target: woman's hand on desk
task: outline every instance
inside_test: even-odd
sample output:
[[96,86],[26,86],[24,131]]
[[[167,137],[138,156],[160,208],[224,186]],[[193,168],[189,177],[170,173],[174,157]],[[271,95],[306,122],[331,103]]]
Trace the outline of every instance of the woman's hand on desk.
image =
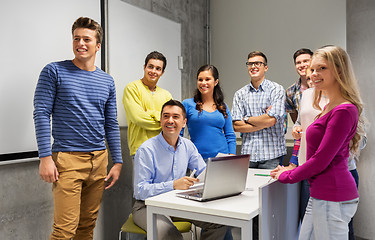
[[275,169],[271,170],[270,174],[271,176],[272,178],[273,176],[273,175],[277,173],[282,167],[283,166],[278,165]]
[[184,190],[188,189],[195,184],[193,183],[195,182],[199,182],[199,179],[191,177],[185,176],[181,178],[174,181],[173,184],[173,188],[176,190]]
[[270,174],[273,179],[278,179],[281,173],[282,173],[289,170],[288,167],[279,166],[277,167],[276,168],[272,170]]

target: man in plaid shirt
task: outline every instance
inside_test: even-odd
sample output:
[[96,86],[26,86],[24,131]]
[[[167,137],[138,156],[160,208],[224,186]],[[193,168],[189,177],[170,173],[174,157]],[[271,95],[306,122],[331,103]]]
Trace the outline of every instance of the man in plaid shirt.
[[285,91],[282,86],[265,78],[265,74],[268,69],[266,56],[261,52],[256,51],[249,53],[247,62],[248,72],[251,79],[250,83],[237,91],[234,96],[232,108],[232,119],[235,132],[241,132],[242,138],[242,154],[250,154],[250,167],[255,168],[272,169],[280,164],[284,155],[286,155],[286,147],[284,135],[285,101]]
[[[294,124],[296,121],[298,116],[299,106],[303,91],[310,87],[307,82],[307,74],[306,70],[310,64],[311,58],[313,52],[309,49],[303,48],[296,51],[293,56],[295,66],[296,70],[300,77],[297,82],[296,82],[287,89],[286,94],[286,100],[285,104],[286,110],[290,115],[290,116]],[[292,156],[290,160],[290,164],[297,166],[298,164],[298,155],[301,139],[295,141]]]
[[313,52],[309,49],[303,48],[296,51],[293,56],[295,66],[296,70],[300,77],[297,82],[290,86],[286,91],[286,110],[289,114],[294,124],[297,119],[299,106],[299,105],[303,91],[309,88],[307,81],[306,70],[310,64],[311,58]]

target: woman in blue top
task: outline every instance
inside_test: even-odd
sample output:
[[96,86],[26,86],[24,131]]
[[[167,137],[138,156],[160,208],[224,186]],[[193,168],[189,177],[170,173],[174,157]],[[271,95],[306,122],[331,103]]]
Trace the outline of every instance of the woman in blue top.
[[[233,129],[232,120],[228,106],[224,102],[224,97],[219,82],[219,74],[217,68],[212,65],[204,65],[197,70],[197,88],[194,97],[189,99],[185,99],[182,103],[186,110],[187,124],[191,140],[195,145],[205,161],[208,157],[215,157],[218,153],[231,154],[236,154],[236,137]],[[224,240],[231,240],[233,239],[230,228],[229,227]],[[184,134],[182,130],[181,135]]]
[[203,65],[197,72],[197,88],[195,92],[194,98],[186,99],[182,102],[186,110],[187,116],[187,124],[191,140],[193,142],[204,159],[211,157],[215,157],[218,153],[231,154],[236,154],[236,137],[233,129],[232,120],[228,107],[224,102],[224,97],[219,82],[219,74],[217,68],[212,65]]

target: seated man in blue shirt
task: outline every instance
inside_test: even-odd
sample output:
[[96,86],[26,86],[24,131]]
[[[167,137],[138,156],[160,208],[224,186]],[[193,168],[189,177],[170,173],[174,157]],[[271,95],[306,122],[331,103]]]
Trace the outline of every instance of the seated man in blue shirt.
[[[163,105],[161,112],[161,124],[162,132],[158,135],[144,142],[136,151],[134,165],[134,196],[136,201],[133,207],[133,221],[140,227],[145,230],[147,229],[147,213],[144,201],[147,198],[177,189],[181,190],[187,189],[195,183],[198,179],[191,177],[185,176],[188,168],[191,170],[196,169],[197,176],[205,169],[206,165],[198,151],[194,145],[190,140],[179,136],[181,130],[186,124],[186,112],[184,106],[178,101],[174,100],[170,100]],[[157,218],[157,231],[158,239],[183,239],[181,234],[173,224],[170,216],[159,215]],[[220,225],[192,220],[188,220],[205,230],[200,239],[224,239],[227,227]]]

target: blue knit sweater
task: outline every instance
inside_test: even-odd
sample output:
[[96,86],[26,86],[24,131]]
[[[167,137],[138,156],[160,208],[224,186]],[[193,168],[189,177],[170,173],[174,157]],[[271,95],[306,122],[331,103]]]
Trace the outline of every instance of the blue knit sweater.
[[[112,77],[103,71],[97,68],[93,72],[82,70],[74,65],[70,59],[65,61],[50,63],[42,70],[36,87],[34,99],[34,120],[39,153],[39,157],[44,157],[49,156],[54,152],[66,152],[71,151],[88,152],[106,149],[105,139],[107,139],[112,158],[114,163],[122,163],[120,136],[117,118],[116,95],[114,81]],[[54,142],[51,150],[51,128],[50,119],[52,115],[52,134]]]
[[204,159],[211,157],[215,157],[218,153],[231,154],[236,154],[236,137],[233,128],[231,116],[228,106],[227,106],[226,112],[229,117],[225,118],[222,113],[217,110],[213,112],[201,111],[196,110],[196,104],[192,98],[186,99],[182,102],[187,112],[187,123],[189,132],[191,139]]

